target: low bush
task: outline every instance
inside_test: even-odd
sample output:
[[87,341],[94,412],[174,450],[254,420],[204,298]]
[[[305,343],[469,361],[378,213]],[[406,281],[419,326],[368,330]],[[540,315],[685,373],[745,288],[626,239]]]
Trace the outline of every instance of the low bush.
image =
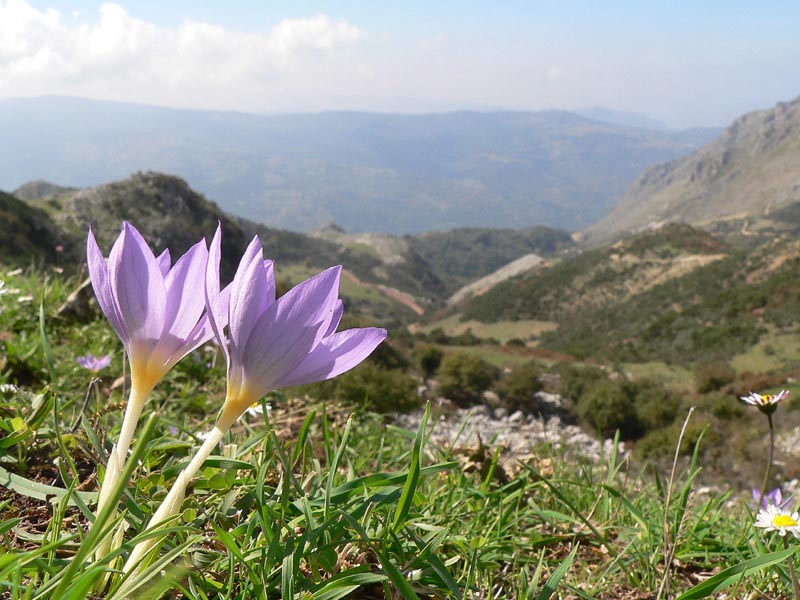
[[528,413],[536,412],[536,405],[535,394],[543,389],[543,385],[539,378],[541,369],[535,361],[530,361],[517,367],[500,378],[496,386],[496,390],[505,408],[509,410],[521,410]]
[[491,387],[498,377],[498,369],[475,355],[463,353],[452,353],[444,356],[439,371],[439,382],[438,389],[439,393],[461,406],[467,406],[481,402],[482,393]]
[[406,373],[397,369],[386,369],[369,362],[364,362],[356,368],[332,380],[300,387],[301,392],[317,399],[342,403],[361,405],[366,409],[380,413],[407,412],[421,406],[421,401],[416,392],[416,381]]
[[418,346],[415,350],[415,355],[416,361],[425,379],[430,379],[435,375],[439,368],[445,353],[437,346],[426,344]]
[[736,372],[730,364],[725,361],[716,361],[708,363],[700,364],[695,370],[695,389],[698,393],[702,394],[719,390],[731,383],[736,379]]
[[663,385],[651,380],[644,379],[642,380],[625,382],[624,387],[630,400],[634,405],[636,414],[643,432],[654,430],[672,424],[679,412],[681,407],[680,399],[673,393],[667,390]]
[[618,429],[623,439],[630,439],[639,437],[642,433],[642,426],[634,405],[627,390],[622,382],[605,379],[596,382],[583,392],[577,402],[577,411],[579,417],[605,437],[613,436]]

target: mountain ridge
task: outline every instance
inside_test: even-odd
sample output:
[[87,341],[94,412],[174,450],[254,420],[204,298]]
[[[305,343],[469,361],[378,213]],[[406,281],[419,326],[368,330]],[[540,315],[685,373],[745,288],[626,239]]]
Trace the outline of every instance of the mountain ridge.
[[304,232],[334,220],[353,233],[376,231],[399,234],[468,226],[519,227],[542,224],[576,230],[602,217],[629,182],[644,168],[689,152],[709,139],[708,132],[655,132],[598,122],[564,111],[520,112],[460,112],[423,115],[387,115],[376,113],[338,112],[291,115],[273,115],[183,110],[66,98],[42,98],[0,101],[0,127],[7,143],[0,147],[0,187],[14,188],[29,180],[42,179],[81,188],[123,178],[138,170],[176,173],[216,201],[223,210],[278,228]]

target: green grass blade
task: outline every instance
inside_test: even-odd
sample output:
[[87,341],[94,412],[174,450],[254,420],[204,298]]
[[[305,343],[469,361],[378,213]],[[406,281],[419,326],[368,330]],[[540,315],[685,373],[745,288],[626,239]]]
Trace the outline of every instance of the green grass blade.
[[[28,479],[19,475],[11,473],[0,466],[0,485],[5,487],[21,495],[40,500],[48,500],[55,497],[59,499],[67,495],[68,490],[64,488],[52,486]],[[70,494],[68,505],[76,505],[75,497],[77,497],[84,503],[92,503],[96,501],[99,494],[96,492],[85,492],[72,490]]]
[[798,550],[800,546],[797,546],[768,554],[744,561],[720,572],[680,595],[676,600],[694,600],[710,596],[753,573],[782,562],[792,557]]
[[97,516],[94,523],[81,544],[78,551],[65,570],[60,573],[61,577],[56,590],[48,597],[55,598],[62,597],[72,584],[77,571],[84,565],[85,561],[96,549],[102,537],[108,533],[107,524],[117,509],[117,504],[133,472],[137,467],[145,448],[146,443],[152,435],[155,426],[157,414],[151,414],[144,427],[141,436],[124,468],[119,481],[112,491],[109,502]]
[[351,428],[352,422],[352,416],[348,418],[345,426],[341,441],[334,456],[333,461],[330,465],[326,485],[326,489],[323,516],[323,520],[327,522],[329,512],[331,495],[333,488],[334,479],[345,451]]
[[51,383],[52,382],[54,386],[57,380],[56,378],[54,365],[52,357],[51,350],[45,327],[44,302],[42,301],[39,305],[39,309],[38,313],[39,319],[39,330],[49,374]]
[[421,469],[422,449],[423,442],[432,405],[428,402],[415,439],[408,475],[395,514],[391,530],[395,533],[399,532],[405,523],[413,503],[413,499],[419,478]]
[[571,566],[575,558],[579,546],[576,544],[570,553],[562,563],[554,570],[552,574],[545,583],[538,595],[536,600],[549,600],[555,592],[559,583]]
[[419,600],[418,596],[400,570],[395,566],[387,555],[379,550],[377,546],[372,546],[381,563],[383,570],[405,600]]
[[[202,540],[202,536],[195,535],[173,548],[162,556],[157,559],[141,572],[137,572],[123,581],[119,588],[109,598],[109,600],[121,600],[134,597],[138,599],[142,597],[140,590],[148,585],[152,585],[156,579],[163,577],[163,572],[166,570],[170,563],[180,556],[185,555],[190,547]],[[179,575],[173,574],[175,578]],[[137,592],[136,596],[133,592]]]
[[316,411],[312,409],[307,415],[299,432],[292,458],[292,464],[296,464],[301,455],[309,434],[311,424],[316,415]]

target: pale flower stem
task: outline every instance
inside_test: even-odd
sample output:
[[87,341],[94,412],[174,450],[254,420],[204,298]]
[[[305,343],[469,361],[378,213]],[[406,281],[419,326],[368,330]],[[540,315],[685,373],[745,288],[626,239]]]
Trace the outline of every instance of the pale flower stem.
[[774,429],[772,415],[768,414],[767,416],[769,425],[769,436],[770,440],[769,449],[768,460],[765,473],[764,480],[763,480],[757,505],[755,510],[759,510],[762,506],[762,502],[767,493],[767,488],[769,484],[769,478],[774,456]]
[[119,438],[115,445],[115,449],[121,466],[124,466],[134,433],[143,409],[147,394],[141,394],[136,386],[132,386],[126,410],[124,416]]
[[[156,528],[163,522],[178,513],[182,504],[188,484],[214,449],[222,439],[229,426],[221,429],[216,425],[212,430],[187,467],[180,473],[169,492],[157,510],[153,515],[144,531],[150,531]],[[135,546],[123,568],[123,573],[128,573],[140,562],[143,557],[157,542],[157,538],[149,538]]]
[[[141,394],[136,387],[132,386],[124,417],[119,439],[113,447],[108,459],[105,476],[100,490],[96,514],[100,513],[105,506],[112,491],[116,485],[124,468],[129,448],[146,399],[146,394]],[[101,559],[112,550],[112,536],[108,536],[100,543],[95,554],[95,560]]]
[[[794,565],[794,556],[790,556],[787,562],[788,569],[792,583],[793,593],[795,600],[800,600],[800,585],[798,581]],[[784,536],[784,544],[787,549],[789,546],[789,540]]]

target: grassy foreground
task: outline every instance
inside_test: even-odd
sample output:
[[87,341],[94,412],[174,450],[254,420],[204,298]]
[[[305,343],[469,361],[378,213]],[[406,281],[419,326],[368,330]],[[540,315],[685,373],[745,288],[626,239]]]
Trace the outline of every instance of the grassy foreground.
[[[55,275],[4,272],[0,309],[0,342],[3,346],[0,411],[0,598],[227,598],[231,599],[442,598],[699,598],[703,597],[784,598],[792,593],[786,566],[798,547],[754,529],[752,512],[740,498],[697,492],[695,478],[702,466],[696,458],[678,465],[671,476],[663,477],[618,455],[575,461],[564,447],[538,446],[514,469],[498,469],[499,447],[473,448],[471,439],[444,448],[426,442],[431,429],[403,430],[384,417],[353,408],[326,405],[285,392],[267,397],[261,411],[245,416],[196,478],[181,512],[137,571],[126,576],[118,571],[175,476],[211,426],[224,394],[224,371],[212,348],[190,355],[170,373],[153,394],[138,431],[130,485],[118,487],[120,515],[95,515],[97,480],[119,428],[126,386],[119,343],[105,320],[91,318],[82,323],[55,313],[78,281]],[[76,356],[112,354],[112,365],[94,375],[77,364]],[[95,548],[106,535],[122,535],[123,546],[97,562],[92,560]]]

